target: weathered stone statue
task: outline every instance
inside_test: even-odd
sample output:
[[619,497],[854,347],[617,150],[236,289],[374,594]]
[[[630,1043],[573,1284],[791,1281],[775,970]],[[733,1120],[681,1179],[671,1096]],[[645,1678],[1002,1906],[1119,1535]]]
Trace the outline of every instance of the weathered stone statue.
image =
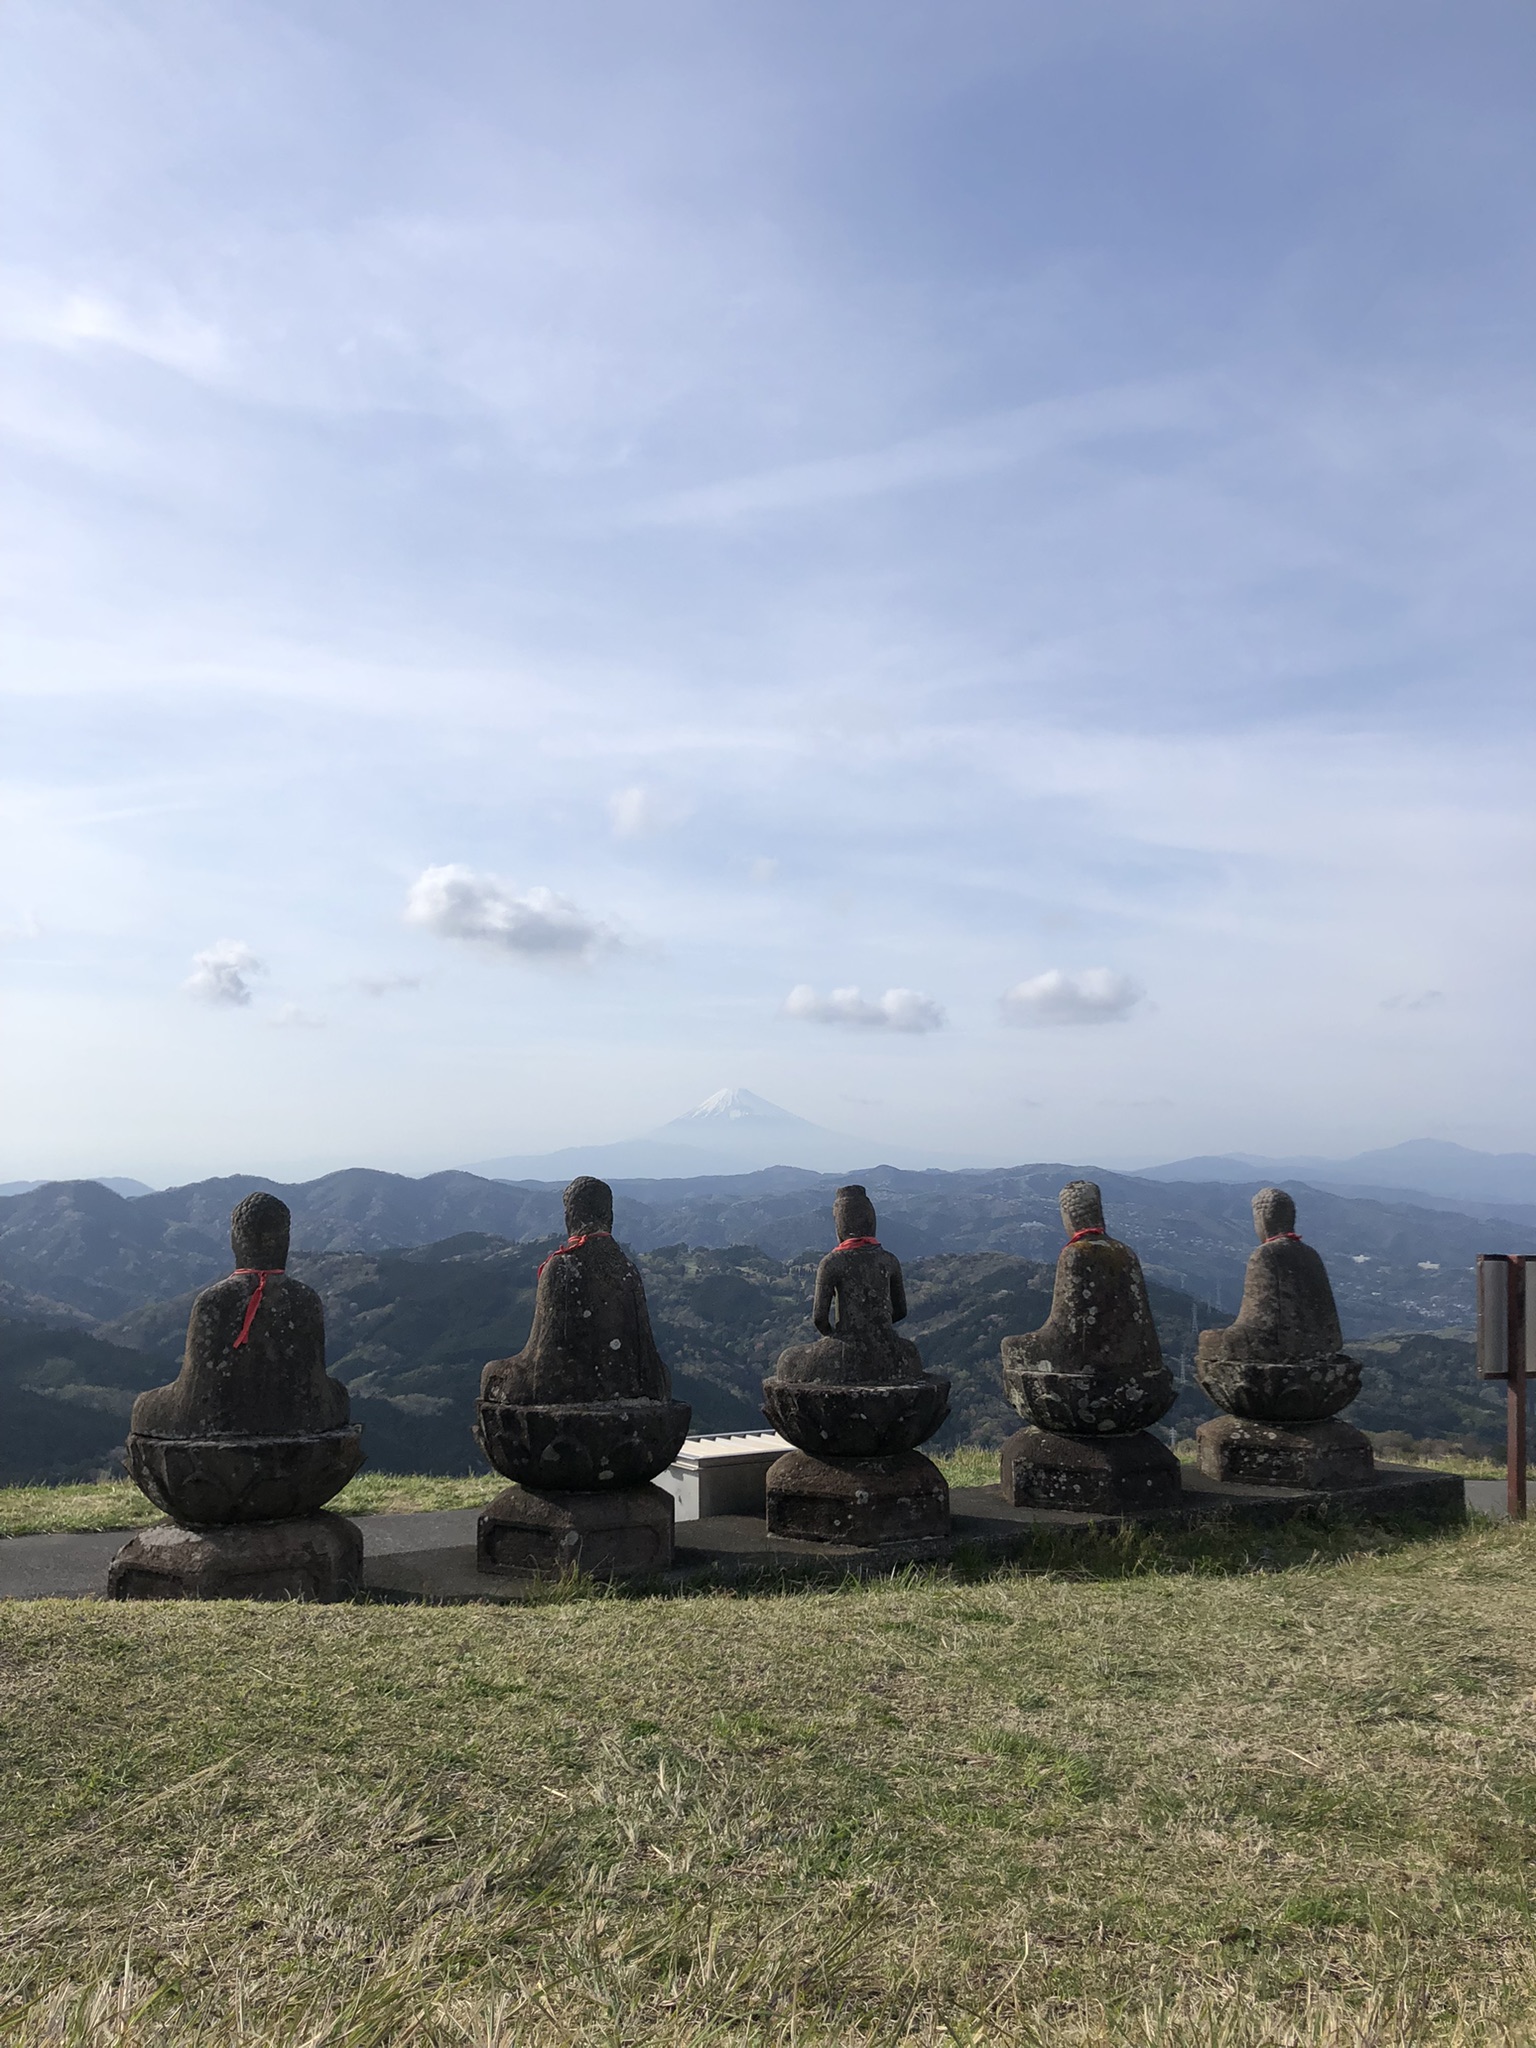
[[1334,1418],[1360,1392],[1360,1366],[1346,1355],[1331,1285],[1322,1258],[1295,1233],[1295,1202],[1286,1191],[1266,1187],[1253,1198],[1254,1227],[1261,1242],[1249,1257],[1239,1317],[1225,1329],[1202,1332],[1197,1346],[1196,1379],[1214,1403],[1227,1412],[1197,1430],[1199,1468],[1210,1477],[1237,1482],[1311,1488],[1337,1488],[1368,1482],[1374,1470],[1372,1449],[1363,1432]]
[[479,1518],[480,1568],[487,1571],[556,1573],[574,1568],[605,1576],[639,1575],[667,1568],[672,1562],[674,1505],[670,1495],[648,1483],[674,1460],[687,1432],[692,1410],[672,1399],[670,1376],[652,1335],[641,1275],[612,1237],[613,1197],[607,1183],[583,1175],[568,1186],[563,1197],[568,1238],[540,1267],[534,1317],[527,1345],[518,1355],[485,1365],[475,1434],[491,1463],[513,1483]]
[[839,1242],[818,1266],[812,1310],[818,1341],[785,1350],[764,1386],[764,1413],[796,1450],[775,1461],[767,1477],[767,1523],[772,1535],[856,1545],[933,1542],[949,1534],[948,1485],[936,1467],[915,1449],[941,1425],[949,1411],[949,1383],[925,1374],[917,1348],[893,1327],[908,1313],[900,1263],[877,1242],[875,1210],[862,1186],[839,1188],[833,1211]]
[[235,1272],[199,1293],[191,1311],[182,1370],[174,1383],[139,1395],[132,1412],[127,1447],[128,1469],[143,1491],[180,1526],[146,1531],[117,1555],[108,1578],[112,1597],[299,1597],[322,1600],[348,1596],[361,1579],[362,1540],[353,1523],[318,1510],[343,1487],[363,1461],[359,1427],[350,1423],[348,1390],[326,1374],[323,1307],[315,1290],[287,1276],[291,1212],[277,1197],[258,1191],[237,1205],[230,1220]]
[[1130,1248],[1107,1235],[1098,1185],[1077,1180],[1062,1190],[1059,1207],[1069,1240],[1058,1257],[1050,1318],[1039,1331],[1002,1340],[1004,1390],[1028,1425],[1005,1442],[1002,1452],[1002,1490],[1010,1504],[1110,1513],[1171,1505],[1180,1496],[1180,1468],[1174,1453],[1147,1431],[1171,1407],[1177,1391],[1162,1356],[1139,1259]]

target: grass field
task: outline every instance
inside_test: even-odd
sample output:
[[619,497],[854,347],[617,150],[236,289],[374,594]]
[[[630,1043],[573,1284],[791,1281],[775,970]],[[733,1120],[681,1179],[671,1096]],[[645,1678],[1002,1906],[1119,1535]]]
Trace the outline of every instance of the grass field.
[[[130,1480],[84,1484],[0,1487],[0,1537],[37,1533],[55,1533],[141,1527],[165,1518]],[[484,1506],[505,1488],[506,1481],[493,1472],[467,1477],[362,1473],[328,1505],[339,1513],[358,1515]],[[960,1450],[937,1459],[953,1486],[995,1483],[999,1466],[995,1450]]]
[[16,1603],[0,1608],[0,2040],[93,2044],[651,2048],[651,2044],[1015,2043],[1034,2048],[1367,2048],[1536,2042],[1531,1880],[1536,1864],[1536,1533],[1481,1524],[1412,1541],[1377,1529],[1043,1541],[1030,1564],[970,1580],[939,1573],[784,1594],[604,1597],[582,1589],[530,1609]]

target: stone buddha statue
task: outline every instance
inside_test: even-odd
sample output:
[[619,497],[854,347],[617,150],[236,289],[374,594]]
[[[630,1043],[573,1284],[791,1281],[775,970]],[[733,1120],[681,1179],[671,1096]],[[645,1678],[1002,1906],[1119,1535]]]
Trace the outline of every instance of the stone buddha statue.
[[113,1561],[108,1588],[114,1597],[243,1597],[332,1599],[346,1596],[360,1580],[363,1542],[355,1527],[338,1515],[318,1513],[362,1464],[361,1430],[350,1423],[348,1390],[326,1374],[323,1305],[313,1289],[287,1275],[291,1212],[277,1196],[257,1191],[237,1205],[230,1220],[235,1271],[202,1291],[192,1304],[182,1368],[175,1382],[139,1395],[132,1410],[126,1460],[135,1482],[180,1528],[145,1530]]
[[1038,1331],[1005,1338],[1001,1347],[1005,1392],[1028,1426],[1006,1441],[1003,1452],[1003,1487],[1012,1504],[1109,1510],[1166,1504],[1180,1489],[1178,1460],[1146,1430],[1171,1408],[1177,1390],[1162,1355],[1140,1262],[1132,1249],[1107,1234],[1099,1186],[1075,1180],[1060,1192],[1060,1212],[1068,1237],[1057,1261],[1050,1318]]
[[1208,1476],[1253,1484],[1335,1487],[1368,1481],[1374,1468],[1369,1440],[1352,1426],[1331,1419],[1360,1392],[1360,1366],[1346,1354],[1331,1284],[1322,1257],[1297,1235],[1295,1202],[1285,1190],[1265,1187],[1253,1197],[1254,1227],[1260,1242],[1249,1258],[1238,1317],[1229,1327],[1200,1333],[1195,1372],[1203,1391],[1227,1414],[1197,1430],[1200,1466]]
[[260,1191],[247,1197],[233,1210],[230,1235],[236,1270],[199,1293],[191,1310],[182,1369],[175,1382],[140,1395],[132,1410],[131,1431],[150,1437],[288,1436],[337,1430],[349,1423],[349,1397],[344,1385],[326,1376],[324,1314],[319,1294],[286,1274],[291,1223],[288,1207],[275,1196]]
[[903,1384],[924,1378],[918,1347],[897,1333],[894,1325],[907,1317],[907,1305],[900,1261],[877,1242],[875,1209],[862,1186],[851,1185],[838,1189],[832,1211],[839,1242],[818,1264],[811,1317],[820,1337],[817,1342],[787,1349],[778,1358],[775,1377],[784,1383],[855,1384]]
[[1062,1190],[1058,1204],[1068,1239],[1057,1260],[1050,1317],[1038,1331],[1003,1339],[1004,1384],[1016,1408],[1043,1427],[1086,1434],[1139,1429],[1162,1415],[1175,1397],[1172,1377],[1165,1366],[1139,1259],[1131,1248],[1107,1235],[1100,1189],[1090,1181],[1074,1181]]
[[478,1547],[481,1570],[511,1573],[556,1573],[574,1568],[606,1576],[632,1576],[666,1568],[672,1561],[674,1507],[670,1495],[648,1483],[672,1463],[686,1436],[692,1410],[672,1398],[670,1375],[653,1339],[642,1276],[613,1238],[613,1195],[606,1182],[582,1175],[565,1189],[566,1240],[545,1259],[538,1272],[534,1315],[528,1341],[518,1354],[485,1365],[477,1408],[476,1437],[493,1466],[513,1483],[480,1517]]
[[614,1400],[671,1401],[670,1374],[654,1342],[641,1275],[612,1236],[613,1196],[606,1182],[583,1175],[568,1186],[563,1199],[568,1238],[539,1268],[534,1318],[527,1343],[518,1355],[488,1364],[482,1373],[481,1401],[496,1404],[595,1402]]
[[917,1347],[894,1328],[908,1313],[900,1262],[878,1243],[874,1208],[863,1186],[850,1184],[837,1190],[832,1211],[839,1242],[819,1263],[812,1302],[817,1341],[787,1348],[763,1386],[765,1415],[795,1448],[771,1467],[766,1484],[769,1534],[858,1545],[942,1542],[949,1529],[948,1488],[939,1470],[915,1449],[939,1428],[949,1413],[949,1382],[925,1374]]

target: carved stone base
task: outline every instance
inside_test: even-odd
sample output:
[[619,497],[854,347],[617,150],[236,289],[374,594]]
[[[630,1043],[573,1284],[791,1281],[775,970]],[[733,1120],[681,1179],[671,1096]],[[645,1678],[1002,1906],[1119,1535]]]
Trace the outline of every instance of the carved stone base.
[[478,1519],[477,1563],[481,1572],[558,1577],[577,1570],[599,1578],[642,1577],[669,1569],[673,1562],[675,1504],[671,1495],[651,1484],[599,1492],[543,1492],[516,1483],[500,1494]]
[[950,1528],[949,1489],[940,1470],[916,1450],[883,1457],[821,1458],[793,1450],[770,1466],[766,1481],[766,1524],[770,1536],[860,1546],[919,1542],[947,1538]]
[[1171,1449],[1147,1432],[1089,1437],[1060,1434],[1030,1425],[1006,1439],[1001,1451],[1001,1483],[1004,1500],[1014,1506],[1096,1513],[1136,1512],[1177,1506],[1181,1496],[1181,1465]]
[[763,1380],[763,1413],[782,1437],[818,1458],[880,1458],[914,1449],[940,1427],[949,1413],[950,1382],[927,1375],[912,1383],[835,1385],[781,1380],[776,1375]]
[[1360,1430],[1338,1419],[1301,1423],[1266,1422],[1225,1414],[1201,1425],[1196,1432],[1198,1464],[1202,1473],[1214,1479],[1246,1485],[1268,1485],[1307,1489],[1341,1489],[1368,1483],[1375,1469],[1370,1441]]
[[507,1479],[542,1493],[629,1490],[649,1482],[672,1463],[687,1436],[692,1408],[676,1401],[633,1399],[584,1404],[477,1403],[474,1433],[491,1464]]
[[226,1437],[168,1438],[130,1433],[126,1441],[129,1474],[154,1504],[179,1522],[197,1527],[238,1523],[270,1523],[312,1516],[341,1490],[362,1464],[361,1426],[352,1424],[327,1432],[287,1437]]
[[321,1512],[296,1520],[199,1528],[155,1526],[138,1533],[114,1558],[108,1572],[108,1598],[120,1600],[175,1599],[299,1600],[327,1604],[354,1598],[363,1578],[363,1537],[354,1523],[339,1515]]

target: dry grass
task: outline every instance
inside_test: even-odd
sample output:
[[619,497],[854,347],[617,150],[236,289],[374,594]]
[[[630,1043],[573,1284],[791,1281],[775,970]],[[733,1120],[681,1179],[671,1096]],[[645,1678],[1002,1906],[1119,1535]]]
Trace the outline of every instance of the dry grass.
[[1536,1631],[1530,1598],[1536,1531],[1486,1525],[1413,1543],[1381,1531],[1057,1541],[1032,1573],[920,1576],[770,1597],[575,1598],[524,1609],[174,1607],[18,1602],[0,1610],[0,2039],[92,2045],[277,2043],[313,2048],[652,2048],[714,2044],[1018,2043],[1020,2048],[1511,2048],[1536,2041],[1530,1870],[1536,1858]]

